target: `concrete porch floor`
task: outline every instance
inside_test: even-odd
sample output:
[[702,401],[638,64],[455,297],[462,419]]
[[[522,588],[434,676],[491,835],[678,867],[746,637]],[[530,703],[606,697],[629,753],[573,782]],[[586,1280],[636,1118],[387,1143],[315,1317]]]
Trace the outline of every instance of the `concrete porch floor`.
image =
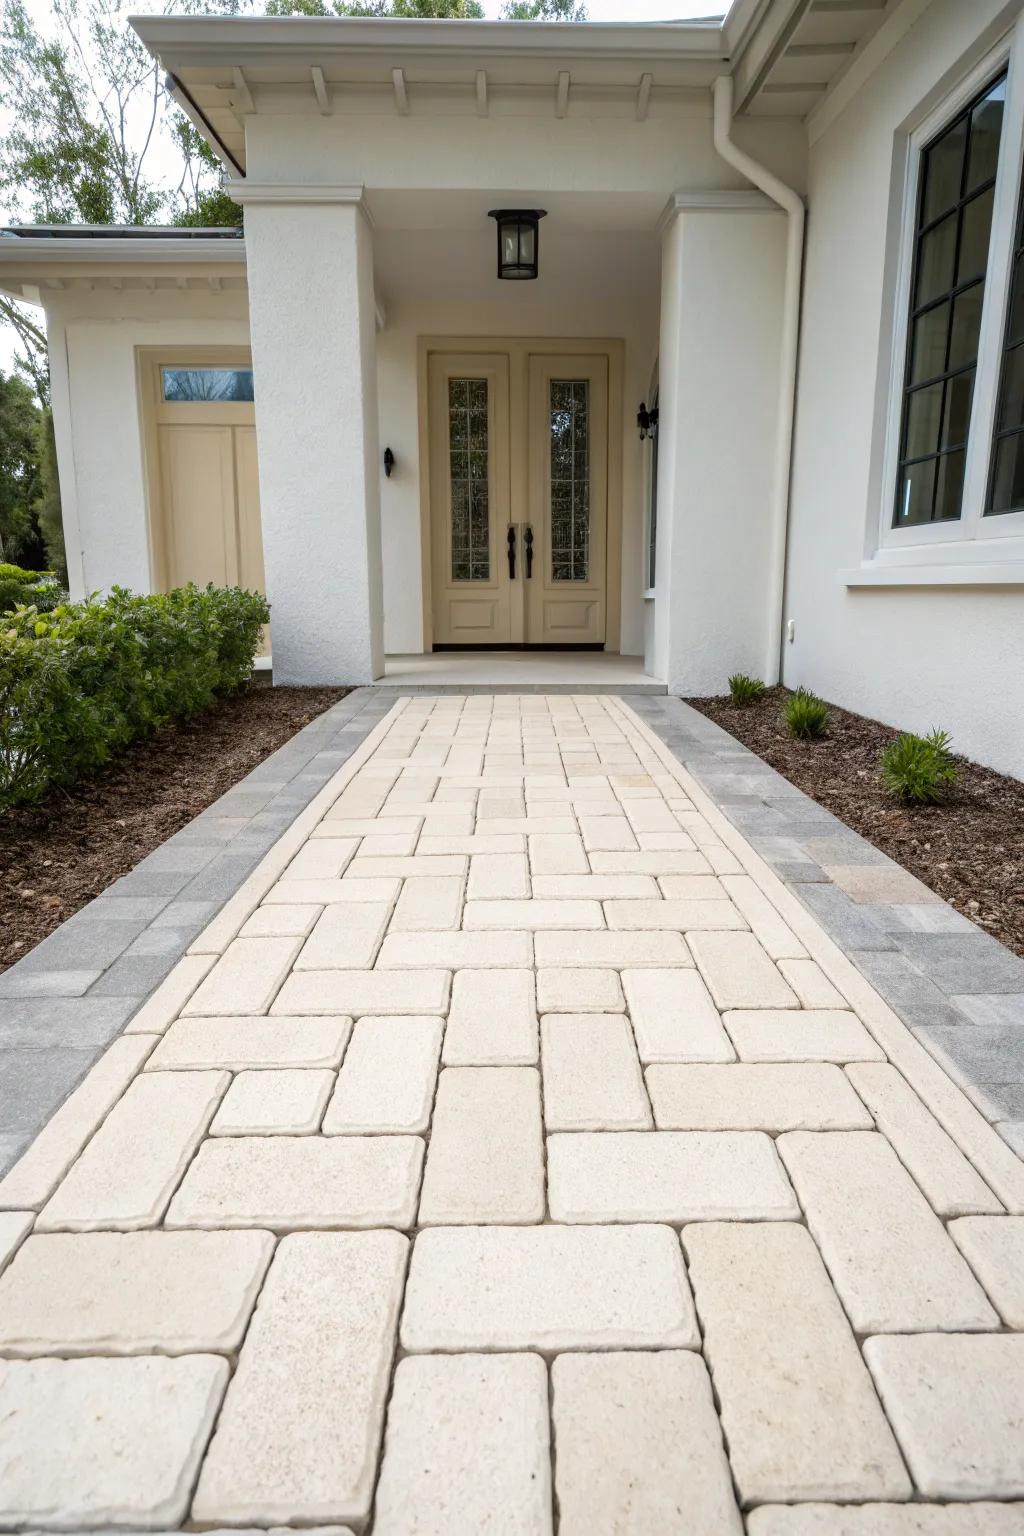
[[375,686],[399,689],[404,693],[425,689],[433,693],[448,686],[461,687],[470,686],[545,692],[571,692],[577,689],[590,692],[666,694],[666,685],[644,672],[642,658],[602,652],[476,651],[387,656],[385,676]]

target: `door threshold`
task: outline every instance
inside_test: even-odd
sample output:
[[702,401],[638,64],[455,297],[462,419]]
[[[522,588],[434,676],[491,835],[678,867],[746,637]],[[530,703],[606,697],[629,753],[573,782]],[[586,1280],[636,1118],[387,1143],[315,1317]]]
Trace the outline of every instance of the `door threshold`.
[[605,643],[524,643],[507,642],[475,645],[447,644],[433,644],[432,653],[492,654],[513,653],[591,653],[618,654],[605,651]]

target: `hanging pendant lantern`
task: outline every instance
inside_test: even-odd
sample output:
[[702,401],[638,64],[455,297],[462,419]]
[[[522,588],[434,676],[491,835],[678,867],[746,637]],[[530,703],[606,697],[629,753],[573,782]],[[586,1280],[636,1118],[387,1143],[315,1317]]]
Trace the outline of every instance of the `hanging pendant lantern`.
[[532,280],[538,277],[539,240],[539,220],[546,216],[546,210],[530,209],[502,209],[490,211],[489,216],[496,220],[498,245],[498,278],[504,280]]

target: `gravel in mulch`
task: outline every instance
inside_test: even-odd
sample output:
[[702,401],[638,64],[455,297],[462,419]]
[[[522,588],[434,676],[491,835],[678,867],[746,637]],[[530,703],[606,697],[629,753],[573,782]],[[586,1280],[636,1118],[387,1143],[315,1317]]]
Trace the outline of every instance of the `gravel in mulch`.
[[347,688],[267,687],[257,682],[189,721],[169,725],[116,760],[99,777],[68,792],[56,791],[36,806],[0,813],[0,971],[6,969],[241,779],[305,725],[347,694]]
[[779,715],[788,690],[769,689],[761,700],[745,707],[734,707],[728,698],[692,698],[685,701],[720,725],[791,782],[920,879],[947,902],[1018,954],[1024,956],[1024,783],[958,757],[959,784],[936,806],[909,807],[897,803],[881,784],[878,756],[898,731],[831,705],[830,734],[820,742],[795,741],[785,730]]

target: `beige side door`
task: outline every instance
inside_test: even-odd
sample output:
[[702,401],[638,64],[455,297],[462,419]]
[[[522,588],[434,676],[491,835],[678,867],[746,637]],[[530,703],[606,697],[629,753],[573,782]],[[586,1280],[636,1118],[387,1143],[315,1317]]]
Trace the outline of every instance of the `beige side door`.
[[428,365],[433,641],[435,645],[504,645],[521,642],[521,618],[514,618],[508,540],[510,525],[509,357],[504,354],[433,354]]
[[597,645],[605,642],[607,610],[608,403],[608,359],[606,355],[533,354],[528,361],[528,522],[523,531],[526,641],[533,645]]

